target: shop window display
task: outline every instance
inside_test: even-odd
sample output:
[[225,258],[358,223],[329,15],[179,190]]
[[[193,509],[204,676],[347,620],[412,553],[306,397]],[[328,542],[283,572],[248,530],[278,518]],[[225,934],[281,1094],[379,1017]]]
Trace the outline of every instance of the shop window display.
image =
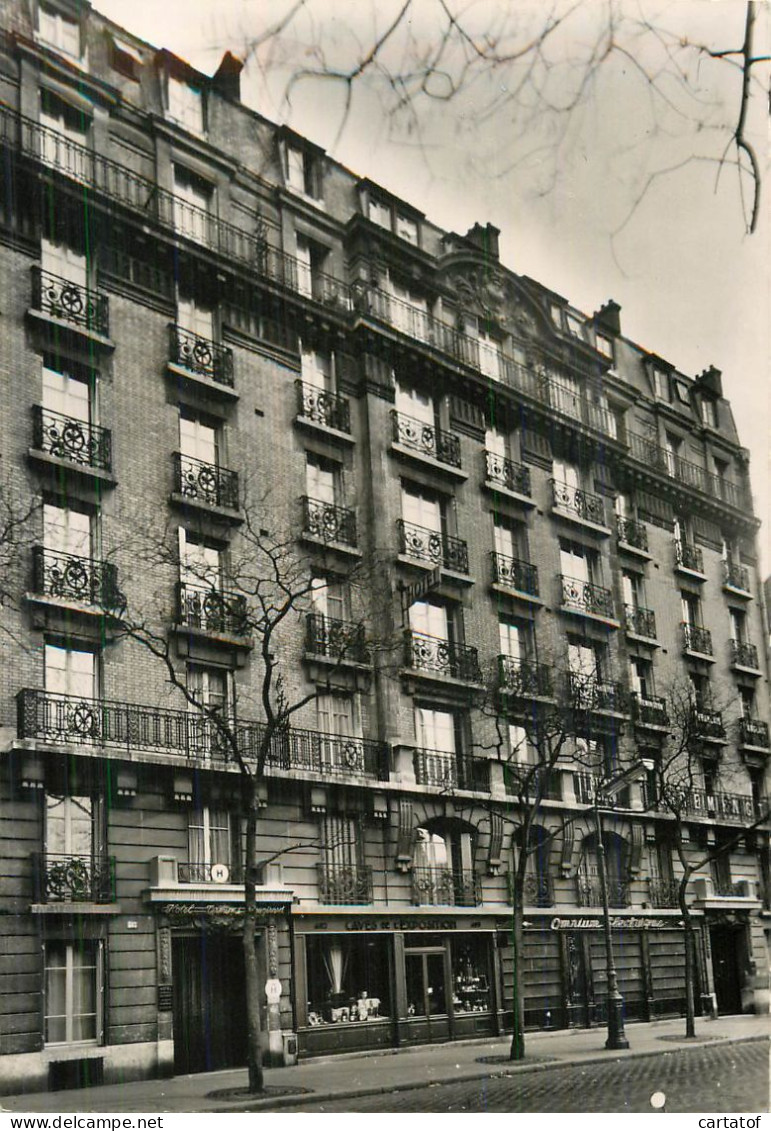
[[332,1024],[355,1024],[389,1017],[391,1012],[388,967],[389,940],[384,937],[353,938],[348,936],[328,936],[324,937],[309,937],[307,942],[308,1010],[308,1025],[313,1026]]
[[489,981],[489,962],[488,947],[485,941],[473,938],[452,941],[453,974],[453,1004],[455,1012],[485,1012],[491,1009]]

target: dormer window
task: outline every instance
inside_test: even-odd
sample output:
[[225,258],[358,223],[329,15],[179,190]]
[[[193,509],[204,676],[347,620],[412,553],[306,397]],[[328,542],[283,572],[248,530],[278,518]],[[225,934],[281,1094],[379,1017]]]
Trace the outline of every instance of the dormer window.
[[658,368],[653,368],[652,373],[654,392],[656,398],[668,403],[670,399],[668,375],[662,370]]
[[77,20],[53,8],[40,4],[38,8],[38,38],[47,45],[76,59],[81,58],[80,27]]
[[418,242],[418,227],[417,222],[410,218],[397,213],[396,218],[396,235],[417,247]]
[[614,356],[613,340],[598,331],[595,334],[595,348],[602,356],[612,361]]
[[168,80],[168,117],[184,128],[196,134],[203,134],[204,127],[203,93],[200,88],[169,75]]
[[712,399],[704,397],[701,401],[701,411],[702,423],[707,427],[717,428],[717,407],[716,402]]
[[126,77],[135,81],[139,81],[140,71],[144,61],[139,51],[125,41],[115,36],[110,36],[111,55],[110,59],[111,67]]
[[283,147],[283,160],[285,183],[287,187],[296,192],[317,200],[321,197],[320,186],[319,164],[317,157],[311,150],[288,140]]
[[674,380],[673,385],[674,393],[678,401],[686,406],[690,404],[689,387],[685,382],[678,380]]
[[418,219],[401,211],[399,206],[375,197],[368,195],[366,206],[368,218],[374,223],[383,228],[394,233],[401,239],[415,246],[419,246],[420,236]]
[[391,210],[389,206],[377,200],[370,198],[368,204],[368,216],[370,220],[376,224],[389,230],[391,229]]

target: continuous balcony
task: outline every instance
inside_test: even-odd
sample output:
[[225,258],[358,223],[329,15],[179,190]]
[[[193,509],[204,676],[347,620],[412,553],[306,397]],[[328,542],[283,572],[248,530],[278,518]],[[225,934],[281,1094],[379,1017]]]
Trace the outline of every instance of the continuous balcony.
[[760,674],[759,657],[757,647],[753,644],[746,641],[731,639],[729,642],[730,646],[731,664],[734,668]]
[[306,634],[305,647],[308,654],[316,657],[320,656],[334,663],[351,663],[363,665],[370,665],[372,659],[370,650],[366,642],[365,629],[361,623],[351,623],[310,612],[306,617]]
[[672,880],[650,879],[648,881],[648,903],[651,908],[658,909],[677,908],[679,904],[679,884]]
[[356,516],[352,509],[304,496],[301,501],[303,510],[303,534],[327,544],[334,544],[355,549],[357,544]]
[[[388,781],[389,775],[388,749],[386,744],[353,736],[343,736],[314,731],[291,728],[285,732],[274,735],[265,767],[270,771],[299,771],[315,777],[325,777],[331,773],[362,780]],[[260,736],[259,727],[251,727],[251,735],[258,740]]]
[[447,677],[467,683],[481,683],[482,677],[476,648],[445,639],[407,630],[405,634],[405,666],[423,676],[434,676]]
[[207,634],[241,639],[247,637],[249,629],[246,600],[244,595],[224,590],[179,581],[177,585],[177,625],[185,629],[191,629]]
[[721,500],[735,509],[746,510],[751,505],[744,487],[708,472],[703,468],[677,455],[671,451],[659,445],[656,441],[634,433],[628,433],[629,453],[631,458],[644,465],[647,470],[653,470],[681,485],[697,491],[713,500]]
[[722,563],[723,581],[723,588],[731,592],[747,597],[751,596],[750,579],[750,572],[746,566],[724,559]]
[[448,790],[467,790],[489,792],[489,762],[485,759],[480,759],[448,752],[424,749],[415,749],[413,756],[416,784]]
[[391,414],[393,443],[407,452],[428,458],[451,469],[461,470],[460,438],[453,433],[441,429],[435,425],[393,410]]
[[585,615],[602,620],[616,627],[618,623],[615,618],[615,610],[611,591],[586,580],[559,575],[561,602],[560,606],[563,611]]
[[711,632],[702,626],[681,622],[684,652],[690,653],[709,658],[713,657],[713,650]]
[[709,741],[725,742],[726,732],[722,712],[705,705],[694,705],[691,711],[691,728],[694,736]]
[[33,550],[33,589],[35,594],[66,603],[77,603],[104,611],[118,612],[125,607],[125,598],[117,586],[117,567],[112,563],[91,559],[36,546]]
[[523,560],[509,557],[500,553],[493,551],[491,555],[493,584],[511,593],[534,599],[539,598],[538,566]]
[[318,898],[320,903],[330,905],[366,905],[373,902],[372,868],[368,866],[349,866],[317,863]]
[[651,610],[634,604],[625,604],[625,622],[626,632],[630,635],[636,636],[651,640],[656,640],[656,628],[655,613]]
[[174,493],[187,504],[198,505],[219,510],[238,511],[240,505],[238,473],[181,453],[174,453]]
[[551,666],[504,655],[498,655],[498,684],[500,690],[516,698],[527,699],[549,698],[553,693],[552,672]]
[[106,339],[109,337],[109,309],[107,296],[97,290],[48,272],[36,265],[31,268],[32,274],[32,309],[48,317],[59,319],[71,326]]
[[757,820],[760,814],[758,807],[751,796],[717,792],[710,793],[700,789],[694,789],[689,792],[685,799],[684,812],[687,816],[721,821],[730,824],[751,824]]
[[450,906],[470,907],[481,905],[482,900],[482,888],[480,876],[474,871],[458,871],[447,868],[432,868],[418,867],[411,870],[412,904],[417,905]]
[[503,765],[503,774],[505,791],[510,796],[528,799],[553,800],[557,801],[562,799],[562,775],[560,770],[509,761]]
[[632,714],[633,720],[636,726],[643,729],[648,728],[656,730],[664,729],[668,726],[669,722],[666,700],[662,697],[648,696],[643,696],[635,692],[631,695]]
[[603,497],[569,485],[559,480],[552,479],[553,512],[567,518],[598,529],[605,534],[610,532],[606,524],[605,501]]
[[110,474],[112,470],[112,447],[110,431],[97,425],[58,413],[38,405],[32,408],[33,418],[33,448],[47,456],[64,461],[79,469]]
[[530,469],[525,465],[516,463],[493,452],[486,450],[484,454],[485,464],[485,483],[488,488],[500,490],[532,505],[531,494],[531,482]]
[[649,557],[649,549],[647,529],[644,523],[632,519],[624,516],[616,516],[618,545],[623,548]]
[[404,520],[397,520],[397,527],[399,535],[399,552],[408,558],[435,566],[439,566],[452,572],[468,575],[469,569],[468,548],[466,542],[436,529],[422,527]]
[[767,722],[754,718],[744,718],[740,719],[739,736],[740,746],[747,747],[768,751],[771,747],[771,741],[769,735],[769,726]]
[[233,353],[231,349],[172,323],[169,327],[170,342],[169,347],[169,359],[170,363],[227,389],[234,388],[234,372]]
[[347,435],[351,432],[350,401],[344,397],[298,379],[295,383],[297,398],[297,407],[298,419],[304,422],[309,422]]
[[675,568],[680,571],[695,575],[701,579],[705,579],[703,558],[703,554],[701,549],[680,539],[676,539],[674,543],[675,555]]
[[[581,907],[601,907],[603,903],[601,885],[599,878],[590,878],[578,875],[577,880],[577,904]],[[628,907],[631,902],[628,882],[608,875],[606,885],[609,908],[621,908]]]
[[115,873],[115,857],[100,853],[76,854],[37,853],[32,855],[34,895],[35,902],[40,904],[59,903],[87,903],[106,904],[116,902]]

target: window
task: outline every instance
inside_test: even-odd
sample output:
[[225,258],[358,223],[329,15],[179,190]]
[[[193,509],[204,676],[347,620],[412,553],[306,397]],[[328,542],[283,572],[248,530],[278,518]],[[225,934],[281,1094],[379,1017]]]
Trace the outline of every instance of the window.
[[397,212],[396,217],[396,234],[410,244],[417,246],[418,242],[418,225],[416,221]]
[[232,718],[233,703],[229,673],[222,669],[197,665],[188,665],[186,676],[187,689],[194,701],[188,703],[188,732],[191,752],[202,758],[209,758],[225,748],[225,737],[212,719],[212,713],[223,718]]
[[185,81],[168,76],[168,114],[171,119],[189,131],[201,135],[204,131],[204,118],[203,97],[201,89]]
[[560,459],[553,459],[553,476],[556,481],[568,489],[570,493],[580,490],[581,484],[581,473],[579,467]]
[[355,816],[326,814],[322,820],[322,843],[323,861],[327,868],[356,869],[361,865],[363,858],[362,829],[360,820]]
[[346,620],[347,605],[345,588],[340,582],[324,577],[314,577],[311,583],[310,602],[313,613],[326,619],[342,621]]
[[667,432],[665,435],[665,442],[664,446],[665,452],[666,469],[668,474],[672,477],[677,477],[679,473],[679,463],[682,447],[682,438]]
[[300,294],[306,297],[323,298],[321,274],[327,253],[325,249],[297,234],[296,244],[297,288]]
[[483,320],[475,318],[467,327],[469,334],[477,343],[478,368],[482,374],[496,381],[502,381],[502,367],[501,344],[499,340],[489,332]]
[[340,491],[340,465],[323,457],[308,453],[306,467],[306,488],[308,497],[314,501],[332,506],[336,505]]
[[218,466],[219,458],[218,423],[186,406],[180,406],[179,420],[180,450],[181,455],[214,466]]
[[402,486],[402,516],[405,522],[440,534],[443,529],[443,512],[441,502],[434,496],[422,493],[418,488]]
[[179,328],[196,337],[210,342],[214,337],[214,320],[213,311],[199,306],[191,299],[179,298],[177,306],[177,324]]
[[64,507],[45,503],[43,509],[43,542],[45,549],[53,553],[84,558],[94,557],[92,541],[92,517],[88,512],[69,507]]
[[743,687],[739,691],[739,702],[741,717],[745,720],[752,720],[757,718],[755,692],[753,688]]
[[179,531],[180,581],[194,587],[219,589],[221,585],[222,557],[219,547],[211,541],[180,527]]
[[594,687],[596,683],[602,680],[604,668],[608,659],[603,646],[585,642],[575,637],[568,637],[568,668],[573,689],[580,692]]
[[670,399],[668,375],[663,370],[654,367],[652,372],[655,397],[668,403]]
[[322,392],[332,392],[332,372],[331,359],[328,354],[303,349],[301,356],[301,372],[303,382]]
[[78,374],[65,372],[53,367],[53,363],[44,358],[42,370],[42,405],[44,409],[87,424],[92,421],[93,398],[92,394],[93,386],[91,382]]
[[414,632],[445,641],[451,640],[454,635],[452,621],[448,614],[448,607],[425,601],[416,601],[409,607],[409,627]]
[[44,1038],[46,1045],[73,1043],[96,1043],[102,1040],[102,946],[99,941],[80,939],[75,942],[52,940],[45,943],[44,957],[45,969],[45,1019]]
[[[604,832],[602,839],[604,851],[605,871],[609,906],[614,907],[628,906],[629,901],[628,878],[628,846],[624,838],[614,832]],[[596,835],[593,834],[584,838],[578,869],[578,880],[579,902],[581,906],[600,906],[602,902]]]
[[731,633],[731,638],[739,644],[746,643],[748,639],[747,632],[747,621],[745,611],[737,609],[729,609]]
[[630,679],[632,690],[640,700],[651,700],[654,694],[653,675],[653,667],[649,660],[642,658],[630,658]]
[[689,386],[684,382],[673,378],[672,385],[676,398],[682,404],[688,406],[690,403]]
[[204,805],[189,812],[188,821],[188,865],[190,882],[205,882],[212,879],[212,865],[223,865],[230,871],[233,867],[236,857],[234,853],[233,836],[230,813],[226,810]]
[[613,340],[596,330],[595,337],[595,346],[598,352],[604,357],[612,361],[614,356]]
[[457,751],[456,719],[452,712],[415,705],[415,716],[416,744],[420,749],[433,750],[453,754]]
[[104,841],[104,811],[97,798],[86,796],[64,796],[47,793],[45,799],[45,844],[47,856],[80,857],[89,860],[94,853],[101,851]]
[[529,622],[510,617],[499,617],[499,654],[515,661],[526,661],[531,658],[533,649],[532,626]]
[[644,605],[642,575],[629,571],[623,571],[622,576],[622,588],[624,604],[632,610],[635,610]]
[[395,410],[400,414],[424,424],[433,430],[437,423],[437,415],[435,403],[432,396],[412,387],[403,386],[397,380],[395,394]]
[[42,4],[38,4],[38,36],[41,41],[54,48],[77,59],[81,57],[80,38],[80,28],[77,21]]
[[473,871],[473,841],[470,831],[443,824],[441,832],[420,826],[416,830],[413,854],[413,868],[428,872],[439,873],[448,869],[458,875]]
[[97,654],[90,650],[83,650],[46,642],[44,646],[44,679],[46,691],[71,697],[89,699],[98,697],[97,686]]
[[689,593],[681,592],[681,602],[682,620],[688,626],[695,627],[700,625],[700,602],[698,597]]
[[40,158],[42,162],[62,171],[75,180],[86,180],[90,171],[91,156],[87,149],[91,119],[88,114],[57,97],[45,88],[40,89],[40,123],[44,130],[40,135]]
[[173,224],[177,232],[199,243],[208,244],[211,239],[210,223],[212,199],[212,185],[183,167],[174,164]]
[[319,162],[315,159],[315,155],[298,145],[287,142],[284,147],[284,172],[286,185],[294,191],[315,199],[320,196],[319,175]]
[[391,210],[389,206],[375,199],[370,198],[368,202],[368,216],[371,221],[384,228],[391,229]]
[[86,256],[64,244],[53,243],[44,238],[41,241],[41,266],[43,271],[81,287],[86,287],[88,280],[88,272]]
[[526,561],[528,554],[525,525],[495,515],[493,527],[493,539],[495,553],[507,559]]
[[550,402],[553,406],[563,413],[579,420],[582,419],[582,392],[580,383],[577,379],[565,373],[560,373],[557,378],[550,382],[549,387]]
[[588,584],[597,584],[599,575],[599,564],[596,552],[584,546],[560,540],[560,565],[562,576]]
[[411,291],[404,285],[395,281],[389,276],[388,283],[391,300],[389,304],[391,325],[412,337],[425,341],[429,340],[428,317],[428,304],[425,298],[417,295]]
[[313,1027],[389,1016],[391,1012],[390,995],[392,960],[392,944],[390,936],[373,933],[367,936],[329,934],[316,936],[308,935],[306,953],[308,993],[308,1025]]
[[707,427],[717,428],[717,405],[715,401],[710,398],[702,397],[701,402],[701,411],[702,423]]
[[485,437],[485,449],[502,460],[508,458],[508,436],[492,427],[486,430]]
[[361,737],[361,721],[357,697],[350,695],[327,693],[319,693],[316,698],[317,720],[318,730],[328,735]]

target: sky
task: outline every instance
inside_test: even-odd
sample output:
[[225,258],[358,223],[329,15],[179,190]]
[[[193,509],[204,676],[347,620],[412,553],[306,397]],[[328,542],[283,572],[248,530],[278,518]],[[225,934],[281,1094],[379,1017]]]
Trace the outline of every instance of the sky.
[[[501,228],[501,258],[508,268],[539,280],[589,315],[610,297],[622,305],[622,333],[693,377],[711,364],[722,370],[724,392],[732,404],[741,443],[750,449],[755,513],[765,522],[760,536],[762,572],[771,572],[771,547],[768,540],[771,391],[769,368],[769,225],[765,206],[756,233],[746,234],[736,176],[704,158],[719,154],[738,112],[738,71],[694,52],[663,54],[660,42],[629,29],[623,46],[584,87],[573,115],[534,113],[528,88],[515,104],[506,99],[521,72],[502,69],[470,83],[459,99],[420,104],[415,118],[388,118],[383,105],[391,91],[376,79],[356,88],[352,108],[341,133],[344,88],[339,83],[305,80],[294,87],[290,105],[285,101],[286,81],[296,66],[316,67],[322,50],[331,66],[345,61],[384,29],[399,0],[380,0],[371,6],[351,0],[307,0],[307,9],[279,49],[263,47],[249,58],[242,81],[242,100],[272,120],[288,123],[357,173],[371,178],[418,207],[440,226],[463,233],[477,221]],[[246,44],[289,7],[289,0],[170,0],[95,0],[95,8],[149,42],[170,49],[205,73],[213,73],[226,49],[244,57]],[[744,3],[739,0],[643,0],[639,5],[616,0],[622,13],[643,13],[678,41],[698,39],[711,48],[735,47],[743,38]],[[590,53],[606,3],[586,0],[545,49],[541,86],[553,105],[565,105],[586,73],[579,61]],[[472,0],[464,5],[480,33],[515,15],[524,36],[542,20],[544,5],[533,0]],[[409,30],[418,53],[436,39],[437,0],[416,0]],[[763,96],[747,124],[766,171],[769,149]],[[757,28],[758,48],[768,55],[768,18]],[[673,165],[677,170],[655,179],[636,204],[652,173]],[[404,63],[404,45],[385,59],[393,66]],[[677,67],[688,67],[689,88],[677,81]],[[651,74],[662,97],[651,96]]]

